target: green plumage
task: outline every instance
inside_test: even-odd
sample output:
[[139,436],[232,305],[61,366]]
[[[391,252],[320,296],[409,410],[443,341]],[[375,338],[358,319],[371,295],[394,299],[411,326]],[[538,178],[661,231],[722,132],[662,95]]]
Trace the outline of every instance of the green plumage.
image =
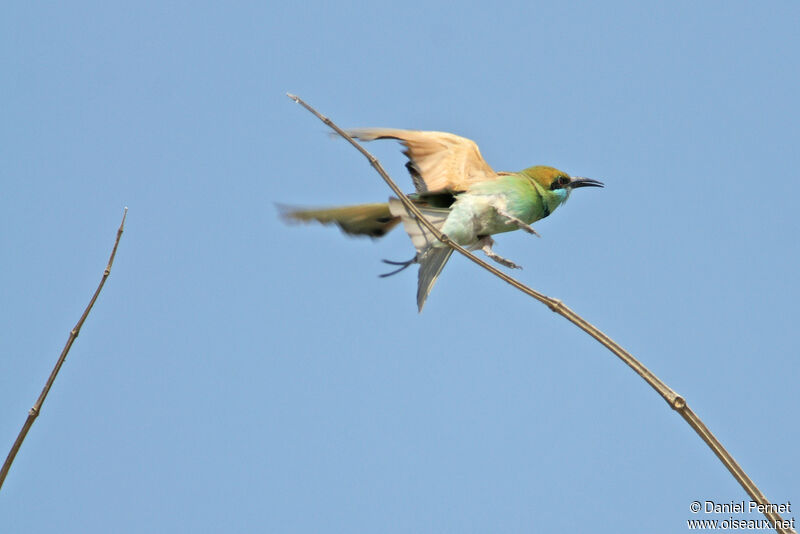
[[[538,235],[530,224],[548,216],[567,199],[573,189],[588,186],[603,187],[601,182],[585,178],[574,178],[556,168],[545,166],[534,166],[515,173],[496,172],[483,160],[475,142],[449,133],[373,128],[348,131],[351,136],[367,141],[378,139],[398,139],[406,148],[405,153],[410,160],[407,166],[412,176],[416,192],[407,196],[431,223],[456,243],[470,250],[481,249],[491,259],[509,268],[519,268],[516,264],[494,253],[492,235],[520,229]],[[390,202],[320,209],[283,209],[283,215],[287,220],[305,222],[314,221],[324,224],[335,224],[349,235],[364,235],[375,238],[383,236],[401,221],[416,250],[415,258],[407,262],[387,262],[401,266],[395,273],[414,263],[419,264],[417,301],[420,312],[431,289],[452,253],[452,249],[437,240],[426,227],[409,214],[400,199],[392,198]]]

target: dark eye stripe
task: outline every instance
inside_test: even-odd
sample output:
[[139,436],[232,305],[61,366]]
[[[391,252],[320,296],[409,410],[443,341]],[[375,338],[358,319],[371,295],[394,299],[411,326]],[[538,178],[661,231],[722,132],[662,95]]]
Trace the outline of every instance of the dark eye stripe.
[[557,177],[558,178],[552,182],[550,189],[553,190],[558,189],[563,187],[570,183],[570,178],[564,175]]

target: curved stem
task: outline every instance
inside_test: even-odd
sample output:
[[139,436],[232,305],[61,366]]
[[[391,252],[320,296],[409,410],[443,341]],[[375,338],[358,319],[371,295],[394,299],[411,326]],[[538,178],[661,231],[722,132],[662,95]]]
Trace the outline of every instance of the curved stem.
[[[670,407],[679,413],[709,447],[753,500],[760,505],[768,505],[769,501],[721,443],[689,407],[684,398],[671,389],[644,365],[612,339],[557,299],[545,295],[529,287],[472,254],[451,240],[426,219],[389,176],[380,164],[378,160],[331,120],[321,114],[297,96],[287,93],[288,97],[301,105],[354,146],[370,163],[404,205],[406,209],[440,241],[449,246],[467,258],[527,295],[546,305],[553,311],[566,319],[595,339],[619,358],[644,380],[668,403]],[[779,514],[773,511],[771,506],[763,506],[764,514],[778,533],[795,533],[789,526],[790,522],[783,520]]]

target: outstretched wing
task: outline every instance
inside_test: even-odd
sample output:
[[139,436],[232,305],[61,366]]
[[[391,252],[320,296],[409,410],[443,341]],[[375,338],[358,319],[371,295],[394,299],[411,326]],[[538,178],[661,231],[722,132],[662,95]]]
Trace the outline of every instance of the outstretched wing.
[[371,141],[377,139],[397,139],[406,147],[404,153],[410,160],[406,166],[411,174],[418,192],[447,190],[455,192],[465,191],[473,183],[495,179],[497,174],[482,157],[477,145],[472,140],[449,133],[441,132],[378,128],[348,129],[348,135],[364,141]]

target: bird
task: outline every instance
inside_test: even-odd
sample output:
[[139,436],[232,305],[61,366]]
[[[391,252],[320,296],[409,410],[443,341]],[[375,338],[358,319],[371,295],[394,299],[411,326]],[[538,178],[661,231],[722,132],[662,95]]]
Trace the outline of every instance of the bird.
[[[541,165],[533,166],[517,172],[497,172],[484,160],[476,143],[469,139],[447,132],[378,128],[359,128],[344,131],[351,137],[364,141],[391,139],[399,141],[405,147],[406,165],[416,190],[406,196],[432,224],[454,242],[471,251],[480,249],[491,259],[508,268],[522,268],[515,263],[495,253],[493,235],[516,230],[539,236],[531,224],[548,216],[568,199],[572,190],[584,187],[604,187],[603,182],[583,177],[574,177],[553,167]],[[335,224],[347,235],[381,238],[401,222],[417,251],[409,261],[383,261],[398,268],[381,276],[391,276],[414,264],[419,264],[417,296],[417,307],[421,313],[429,293],[454,250],[440,241],[408,211],[399,199],[392,197],[387,202],[315,209],[279,206],[285,220],[292,222],[316,222],[326,225]]]

